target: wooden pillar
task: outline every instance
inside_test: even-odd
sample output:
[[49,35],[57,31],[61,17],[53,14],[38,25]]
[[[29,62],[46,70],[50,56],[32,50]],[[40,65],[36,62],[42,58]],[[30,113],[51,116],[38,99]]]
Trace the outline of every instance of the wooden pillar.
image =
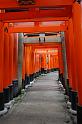
[[12,84],[13,76],[13,55],[14,43],[14,35],[13,34],[9,34],[9,80],[10,84]]
[[23,59],[22,72],[22,86],[24,90],[25,86],[25,45],[22,47],[24,47],[23,52]]
[[48,55],[48,60],[49,58],[48,63],[48,69],[50,72],[50,52]]
[[60,74],[64,75],[63,74],[64,69],[63,65],[63,61],[62,52],[62,47],[60,43],[60,46],[58,48],[58,54],[59,64]]
[[14,99],[13,98],[13,83],[12,85],[13,77],[13,57],[14,43],[14,36],[12,32],[10,35],[9,33],[9,82],[10,96],[10,100]]
[[29,85],[30,83],[30,47],[29,46],[25,46],[25,85]]
[[22,70],[23,56],[23,33],[19,33],[18,36],[18,91],[20,92],[22,88]]
[[68,78],[67,65],[66,52],[66,48],[65,37],[65,33],[63,32],[61,32],[61,36],[62,48],[62,53],[64,66],[64,72],[63,76],[64,78],[63,83],[64,87],[66,90],[66,94],[68,94],[68,87],[67,80]]
[[62,48],[62,44],[60,44],[60,46],[58,48],[58,53],[59,65],[59,79],[65,88],[64,79],[64,66],[63,59]]
[[5,28],[4,37],[4,74],[5,72],[4,79],[4,88],[7,88],[8,87],[10,82],[9,81],[9,35],[6,29],[7,28],[9,27],[6,27],[6,23],[4,27]]
[[77,73],[77,77],[78,91],[78,99],[77,114],[77,123],[80,124],[82,123],[82,27],[81,29],[82,25],[82,12],[81,14],[82,8],[82,1],[80,4],[76,2],[73,4],[73,12],[72,10],[73,15],[73,19],[74,33],[74,39],[75,49],[76,57],[76,61],[77,67],[76,65]]
[[5,23],[4,28],[4,102],[7,103],[10,101],[10,90],[9,89],[10,81],[9,78],[10,80],[9,73],[9,38],[8,27],[8,23]]
[[71,61],[70,63],[71,59],[70,56],[71,56],[69,42],[69,38],[68,25],[68,21],[66,21],[66,24],[65,22],[67,30],[65,32],[65,36],[66,50],[66,55],[67,63],[68,77],[67,81],[69,90],[72,88],[72,80],[71,67]]
[[68,40],[67,47],[69,47],[69,51],[68,55],[70,52],[70,63],[67,64],[70,64],[71,71],[71,75],[72,81],[71,79],[72,83],[72,86],[71,89],[72,87],[71,92],[71,106],[73,110],[76,110],[77,106],[76,108],[77,102],[77,75],[76,71],[77,73],[76,69],[76,65],[75,61],[76,63],[76,58],[75,49],[74,40],[73,27],[72,18],[70,18],[68,24],[68,35],[69,39]]
[[52,71],[53,67],[53,56],[54,55],[50,54],[50,68]]
[[18,33],[14,33],[13,36],[14,43],[13,44],[13,63],[12,61],[13,65],[13,93],[14,97],[18,95]]
[[14,44],[13,57],[13,81],[17,81],[18,79],[18,74],[17,76],[18,70],[18,33],[14,33],[13,36],[14,34]]
[[58,49],[54,49],[56,50],[54,53],[54,69],[59,69],[59,65],[58,54]]
[[30,82],[34,81],[33,80],[33,78],[34,74],[33,76],[34,68],[34,50],[32,46],[30,46],[29,61],[29,69],[30,73],[29,71],[30,77]]
[[4,100],[3,87],[3,81],[4,75],[3,77],[4,73],[4,25],[1,21],[0,23],[0,110],[1,112],[4,108]]

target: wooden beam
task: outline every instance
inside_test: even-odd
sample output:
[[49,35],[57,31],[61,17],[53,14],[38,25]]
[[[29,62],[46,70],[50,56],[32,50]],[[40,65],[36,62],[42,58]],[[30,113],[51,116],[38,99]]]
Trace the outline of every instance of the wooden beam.
[[59,6],[62,5],[60,6],[65,5],[72,5],[73,1],[74,0],[36,0],[36,1],[35,5],[26,5],[20,6],[17,1],[18,0],[0,0],[0,9],[9,8],[20,8],[24,7],[22,8],[33,7],[44,7],[48,6],[47,7]]
[[48,21],[46,22],[51,21],[68,21],[69,19],[69,17],[50,17],[48,18],[38,18],[30,19],[26,19],[16,20],[18,19],[14,20],[8,20],[2,21],[5,23],[9,23],[22,22],[41,22]]
[[8,30],[9,34],[10,33],[12,32],[13,33],[22,33],[20,32],[25,33],[29,33],[42,32],[54,32],[65,31],[66,27],[63,25],[59,26],[52,26],[38,27],[21,27],[23,28],[17,27],[19,28],[14,27],[10,27]]
[[29,45],[33,47],[38,49],[43,48],[50,48],[50,47],[54,48],[55,47],[53,46],[58,47],[62,44],[57,42],[51,43],[52,42],[48,43],[42,43],[44,44],[40,43],[42,44],[38,43],[34,44],[36,43],[31,43],[27,44],[29,43],[24,43],[24,46],[28,46]]
[[31,11],[17,12],[12,12],[4,13],[0,13],[0,20],[3,21],[19,20],[22,21],[20,20],[31,19],[35,19],[50,18],[54,18],[58,17],[56,18],[60,17],[58,18],[63,17],[70,17],[72,14],[72,8],[70,7],[68,7],[66,8],[54,10],[45,10],[35,11]]

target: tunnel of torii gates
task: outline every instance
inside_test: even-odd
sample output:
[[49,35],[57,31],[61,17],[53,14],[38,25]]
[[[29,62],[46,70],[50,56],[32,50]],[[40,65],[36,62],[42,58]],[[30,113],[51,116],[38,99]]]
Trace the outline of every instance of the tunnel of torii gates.
[[[46,73],[50,71],[57,70],[59,71],[59,79],[62,83],[65,89],[66,93],[69,97],[69,101],[71,102],[71,106],[74,111],[77,111],[77,122],[78,124],[82,124],[82,70],[82,18],[81,12],[82,10],[82,4],[80,0],[51,0],[51,2],[48,0],[40,1],[42,0],[36,0],[36,1],[35,5],[18,5],[16,1],[10,0],[4,1],[6,0],[1,0],[0,3],[0,57],[0,110],[1,112],[4,108],[4,104],[7,103],[15,97],[21,92],[21,89],[25,87],[25,85],[29,84],[34,78],[40,75],[40,73]],[[48,32],[60,32],[61,42],[57,43],[59,42],[54,41],[54,43],[42,43],[38,44],[24,43],[23,41],[24,37],[24,33],[28,34],[37,33]],[[47,21],[48,22],[52,22],[53,21],[58,21],[62,22],[60,24],[56,23],[54,24],[56,25],[48,25]],[[30,26],[26,24],[30,22],[35,24]],[[43,25],[43,21],[47,23],[47,25]],[[21,9],[21,11],[18,10]]]

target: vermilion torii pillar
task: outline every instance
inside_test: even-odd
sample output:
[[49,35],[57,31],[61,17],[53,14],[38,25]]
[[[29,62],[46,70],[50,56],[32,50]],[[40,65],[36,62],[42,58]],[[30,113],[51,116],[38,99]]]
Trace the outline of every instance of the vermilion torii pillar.
[[9,88],[10,82],[9,77],[10,79],[9,74],[9,38],[8,27],[8,23],[5,23],[4,26],[4,102],[7,103],[10,101],[10,92]]
[[3,86],[3,81],[4,67],[4,62],[3,64],[4,60],[4,25],[1,21],[0,23],[0,111],[4,110],[4,99]]
[[82,3],[78,4],[80,3],[75,2],[73,5],[72,14],[73,12],[72,18],[73,16],[73,22],[74,36],[75,51],[76,55],[76,61],[75,61],[77,65],[76,64],[77,78],[78,92],[78,98],[77,113],[77,122],[78,124],[82,124],[82,12],[81,14],[82,7]]
[[17,96],[18,92],[18,73],[17,75],[18,71],[18,33],[13,33],[14,42],[13,47],[14,47],[13,50],[13,93],[14,97]]
[[72,18],[70,18],[68,22],[68,29],[67,27],[68,31],[68,35],[67,33],[68,37],[67,46],[65,47],[69,48],[68,54],[66,55],[70,54],[70,59],[69,57],[70,61],[69,60],[68,65],[70,65],[70,69],[71,81],[70,79],[71,83],[71,93],[70,91],[71,95],[71,104],[72,110],[76,110],[77,98],[77,81],[76,66],[76,62],[75,64],[76,60],[75,49],[74,41],[73,26]]
[[58,55],[59,67],[59,79],[58,80],[62,82],[63,85],[63,75],[64,69],[63,62],[62,49],[62,45],[60,43],[60,46],[58,48]]
[[10,100],[14,99],[13,98],[13,83],[12,85],[13,77],[13,66],[14,60],[13,62],[14,56],[14,35],[15,34],[11,33],[9,35],[9,81],[10,85],[9,83],[10,93]]
[[66,93],[68,93],[68,89],[67,80],[68,76],[67,69],[67,63],[66,54],[66,50],[65,37],[65,33],[63,32],[61,32],[61,39],[62,45],[62,49],[63,63],[64,67],[63,74],[64,80],[63,80],[66,91]]
[[72,79],[71,68],[71,64],[70,60],[71,62],[70,51],[69,42],[68,29],[68,21],[66,21],[65,24],[67,28],[66,27],[65,35],[65,39],[66,49],[66,53],[67,65],[68,77],[67,81],[69,90],[69,93],[72,86]]

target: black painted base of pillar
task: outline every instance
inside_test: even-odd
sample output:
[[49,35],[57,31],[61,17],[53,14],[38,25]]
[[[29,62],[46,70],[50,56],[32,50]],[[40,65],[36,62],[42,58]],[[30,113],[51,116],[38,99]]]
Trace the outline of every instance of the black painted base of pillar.
[[4,93],[2,92],[0,92],[0,111],[3,111],[4,109]]
[[69,89],[69,79],[67,79],[67,86]]
[[67,79],[67,95],[69,95],[69,87],[70,89],[69,83],[69,79]]
[[35,79],[37,76],[35,72],[34,77]]
[[47,70],[44,70],[44,74],[47,74]]
[[59,74],[59,82],[60,80],[62,84],[63,80],[63,74],[61,74],[63,73]]
[[59,68],[54,68],[54,71],[59,71]]
[[69,102],[71,102],[71,94],[72,88],[69,87],[68,95],[69,97]]
[[44,74],[45,72],[44,68],[41,68],[41,73]]
[[51,72],[49,71],[51,70],[47,69],[47,73]]
[[71,96],[71,106],[72,110],[75,110],[76,112],[77,108],[77,92],[71,90],[70,94]]
[[67,86],[63,86],[65,87],[65,95],[69,96],[69,90],[70,92],[69,85],[69,79],[67,79]]
[[53,69],[52,67],[51,72],[54,72],[54,68]]
[[27,74],[25,74],[25,87],[27,84]]
[[28,76],[26,77],[27,85],[31,84],[30,83],[30,76]]
[[34,79],[34,74],[30,74],[30,81],[31,83]]
[[39,77],[39,72],[37,72],[37,77]]
[[18,96],[18,91],[19,93],[18,86],[18,80],[14,80],[12,81],[13,87],[13,97],[14,97]]
[[10,96],[10,100],[13,100],[13,84],[11,84],[10,86],[9,84]]
[[82,124],[82,106],[77,105],[77,124]]
[[32,81],[32,74],[29,75],[30,81],[31,83]]
[[22,89],[25,89],[25,81],[26,80],[22,79]]
[[67,90],[65,85],[65,81],[64,77],[62,77],[61,82],[65,90],[66,89]]
[[34,72],[34,80],[36,77],[35,76],[36,74]]
[[41,75],[41,69],[39,72],[39,75]]
[[30,76],[27,76],[27,85],[31,84],[30,83]]
[[36,72],[36,78],[39,77],[39,72]]
[[10,91],[9,87],[5,88],[4,89],[4,103],[8,103],[10,100]]
[[25,86],[30,84],[30,76],[26,74],[25,75]]

